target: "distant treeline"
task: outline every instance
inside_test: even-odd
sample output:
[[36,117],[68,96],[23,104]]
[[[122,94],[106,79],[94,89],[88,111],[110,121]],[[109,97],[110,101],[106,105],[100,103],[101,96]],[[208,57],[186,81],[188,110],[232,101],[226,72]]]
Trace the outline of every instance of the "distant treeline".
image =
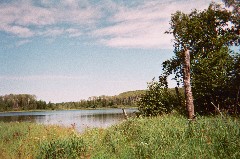
[[[42,100],[37,100],[36,96],[35,95],[25,94],[12,94],[1,96],[0,97],[0,111],[11,111],[32,110],[51,110],[72,109],[81,109],[102,108],[109,108],[130,107],[137,107],[137,103],[141,97],[141,96],[145,94],[146,90],[138,90],[134,91],[130,91],[122,93],[118,95],[112,96],[106,96],[104,95],[100,96],[96,96],[90,97],[86,100],[81,100],[77,102],[70,102],[54,103],[48,102],[48,103]],[[170,88],[169,91],[173,93],[175,93],[174,89]]]
[[49,102],[50,103],[46,103],[46,102],[41,100],[37,100],[35,95],[25,94],[10,94],[8,95],[0,96],[0,111],[13,111],[28,110],[45,109],[50,109],[54,107],[54,104]]
[[133,107],[137,106],[137,102],[141,96],[141,95],[145,93],[145,90],[136,90],[138,91],[133,91],[125,92],[115,96],[102,96],[96,97],[98,96],[89,97],[88,100],[81,100],[77,102],[71,102],[53,103],[49,102],[49,103],[46,102],[41,100],[37,100],[37,99],[35,95],[25,94],[10,94],[8,95],[0,96],[0,111],[11,111],[32,110],[43,110],[48,109],[52,110],[63,109],[78,109],[99,108],[107,108],[128,107]]
[[135,91],[130,91],[122,93],[118,95],[112,96],[104,96],[106,95],[101,96],[97,96],[89,97],[88,100],[81,100],[78,102],[70,102],[56,103],[55,105],[57,109],[74,109],[101,108],[108,108],[127,107],[135,107],[137,106],[137,102],[140,98],[146,91],[144,90],[137,90]]

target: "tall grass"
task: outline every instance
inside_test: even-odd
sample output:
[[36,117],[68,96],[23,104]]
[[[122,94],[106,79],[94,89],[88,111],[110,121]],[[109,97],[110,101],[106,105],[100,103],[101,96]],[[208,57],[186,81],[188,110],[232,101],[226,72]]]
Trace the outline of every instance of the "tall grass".
[[30,123],[24,123],[14,122],[8,123],[0,122],[0,159],[16,158],[19,159],[34,158],[39,154],[41,147],[41,143],[42,143],[46,141],[53,141],[59,139],[64,138],[73,132],[71,128],[64,128],[57,126],[49,126],[41,125]]
[[[131,119],[121,124],[108,129],[101,135],[95,139],[99,142],[92,153],[92,158],[109,158],[183,158],[240,158],[240,126],[239,120],[230,119],[224,119],[213,117],[202,117],[195,122],[189,123],[185,118],[178,116],[167,115],[163,117],[143,119]],[[96,139],[102,136],[99,140]]]
[[[9,155],[12,158],[19,158],[19,152],[21,152],[22,157],[37,158],[124,158],[128,159],[143,158],[240,158],[240,120],[236,118],[230,118],[223,119],[220,117],[200,117],[194,122],[190,122],[182,116],[176,115],[166,115],[161,117],[149,118],[132,118],[119,124],[106,129],[92,129],[86,130],[83,134],[79,134],[72,130],[67,129],[55,128],[58,131],[52,132],[48,131],[48,135],[44,138],[36,139],[42,137],[38,133],[47,128],[49,130],[54,129],[54,127],[38,126],[24,123],[26,131],[19,131],[19,125],[12,123],[10,124],[0,123],[1,128],[0,133],[1,136],[0,141],[0,159]],[[28,127],[34,128],[35,133],[28,134]],[[3,126],[13,128],[8,128],[8,134],[1,130]],[[11,142],[15,142],[16,140],[18,144],[11,144]],[[17,136],[16,132],[20,132]],[[33,144],[34,148],[31,147]]]

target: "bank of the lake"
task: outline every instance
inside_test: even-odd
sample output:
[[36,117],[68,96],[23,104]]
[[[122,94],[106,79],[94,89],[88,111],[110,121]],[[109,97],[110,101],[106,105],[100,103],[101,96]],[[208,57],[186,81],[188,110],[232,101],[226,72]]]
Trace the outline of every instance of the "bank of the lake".
[[138,109],[138,107],[136,106],[118,106],[116,107],[107,107],[91,108],[86,108],[70,109],[72,108],[68,109],[52,109],[54,110],[48,109],[40,109],[24,110],[14,110],[4,111],[0,111],[0,114],[8,113],[23,112],[43,112],[58,111],[66,111],[71,110],[69,111],[80,110],[102,110],[117,109]]
[[106,129],[91,129],[87,130],[82,134],[77,133],[74,129],[74,125],[69,128],[65,128],[53,126],[40,125],[31,123],[6,123],[0,122],[0,158],[83,158],[240,158],[240,120],[237,118],[230,118],[223,119],[220,117],[199,117],[196,122],[190,124],[186,118],[178,115],[166,115],[161,117],[151,118],[140,118],[130,119],[119,124],[110,127]]
[[[123,110],[118,108],[119,109],[116,108],[112,109],[90,109],[78,110],[74,110],[40,111],[32,111],[16,112],[12,112],[0,113],[0,121],[7,122],[28,122],[49,125],[57,125],[61,126],[68,127],[74,124],[76,129],[78,132],[82,132],[87,128],[99,127],[100,128],[105,128],[117,123],[121,122],[124,119]],[[135,108],[126,108],[125,111],[130,116],[134,116],[137,109]]]

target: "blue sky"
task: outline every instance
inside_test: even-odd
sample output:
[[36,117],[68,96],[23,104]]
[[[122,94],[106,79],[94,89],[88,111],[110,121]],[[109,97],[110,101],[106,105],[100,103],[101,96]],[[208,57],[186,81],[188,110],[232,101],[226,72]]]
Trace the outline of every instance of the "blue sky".
[[[78,101],[81,99],[86,99],[91,96],[110,95],[116,95],[125,91],[147,89],[147,83],[154,77],[158,77],[161,73],[161,63],[173,56],[172,49],[172,36],[163,33],[169,28],[169,23],[171,14],[178,10],[188,12],[195,8],[201,10],[207,8],[211,0],[139,0],[123,1],[115,0],[44,0],[0,0],[0,91],[0,95],[11,94],[9,93],[20,94],[24,93],[31,94],[35,94],[39,99],[54,102]],[[170,86],[174,87],[174,82],[170,81]]]

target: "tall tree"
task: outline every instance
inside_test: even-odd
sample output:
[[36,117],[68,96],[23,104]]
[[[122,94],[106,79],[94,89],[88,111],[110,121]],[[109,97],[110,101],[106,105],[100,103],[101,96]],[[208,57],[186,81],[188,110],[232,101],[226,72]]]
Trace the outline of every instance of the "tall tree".
[[189,119],[194,119],[194,111],[193,98],[191,90],[190,77],[190,73],[194,72],[193,67],[190,68],[190,65],[194,66],[198,65],[198,58],[207,58],[208,54],[212,52],[216,52],[220,51],[222,47],[228,43],[228,41],[234,37],[233,33],[229,31],[228,22],[231,21],[231,13],[225,9],[219,6],[221,5],[211,4],[208,9],[200,12],[196,10],[191,12],[190,14],[185,14],[179,11],[172,15],[170,23],[171,27],[167,33],[173,34],[175,42],[174,46],[175,48],[175,55],[172,59],[168,60],[163,63],[163,69],[167,75],[174,73],[176,74],[175,78],[184,84],[186,97],[186,106],[188,110],[188,115]]
[[184,80],[183,78],[185,91],[186,106],[188,111],[188,115],[189,119],[193,119],[195,115],[194,108],[193,98],[191,86],[191,82],[190,69],[190,54],[189,49],[185,47],[184,50],[184,62],[183,66],[184,76]]

